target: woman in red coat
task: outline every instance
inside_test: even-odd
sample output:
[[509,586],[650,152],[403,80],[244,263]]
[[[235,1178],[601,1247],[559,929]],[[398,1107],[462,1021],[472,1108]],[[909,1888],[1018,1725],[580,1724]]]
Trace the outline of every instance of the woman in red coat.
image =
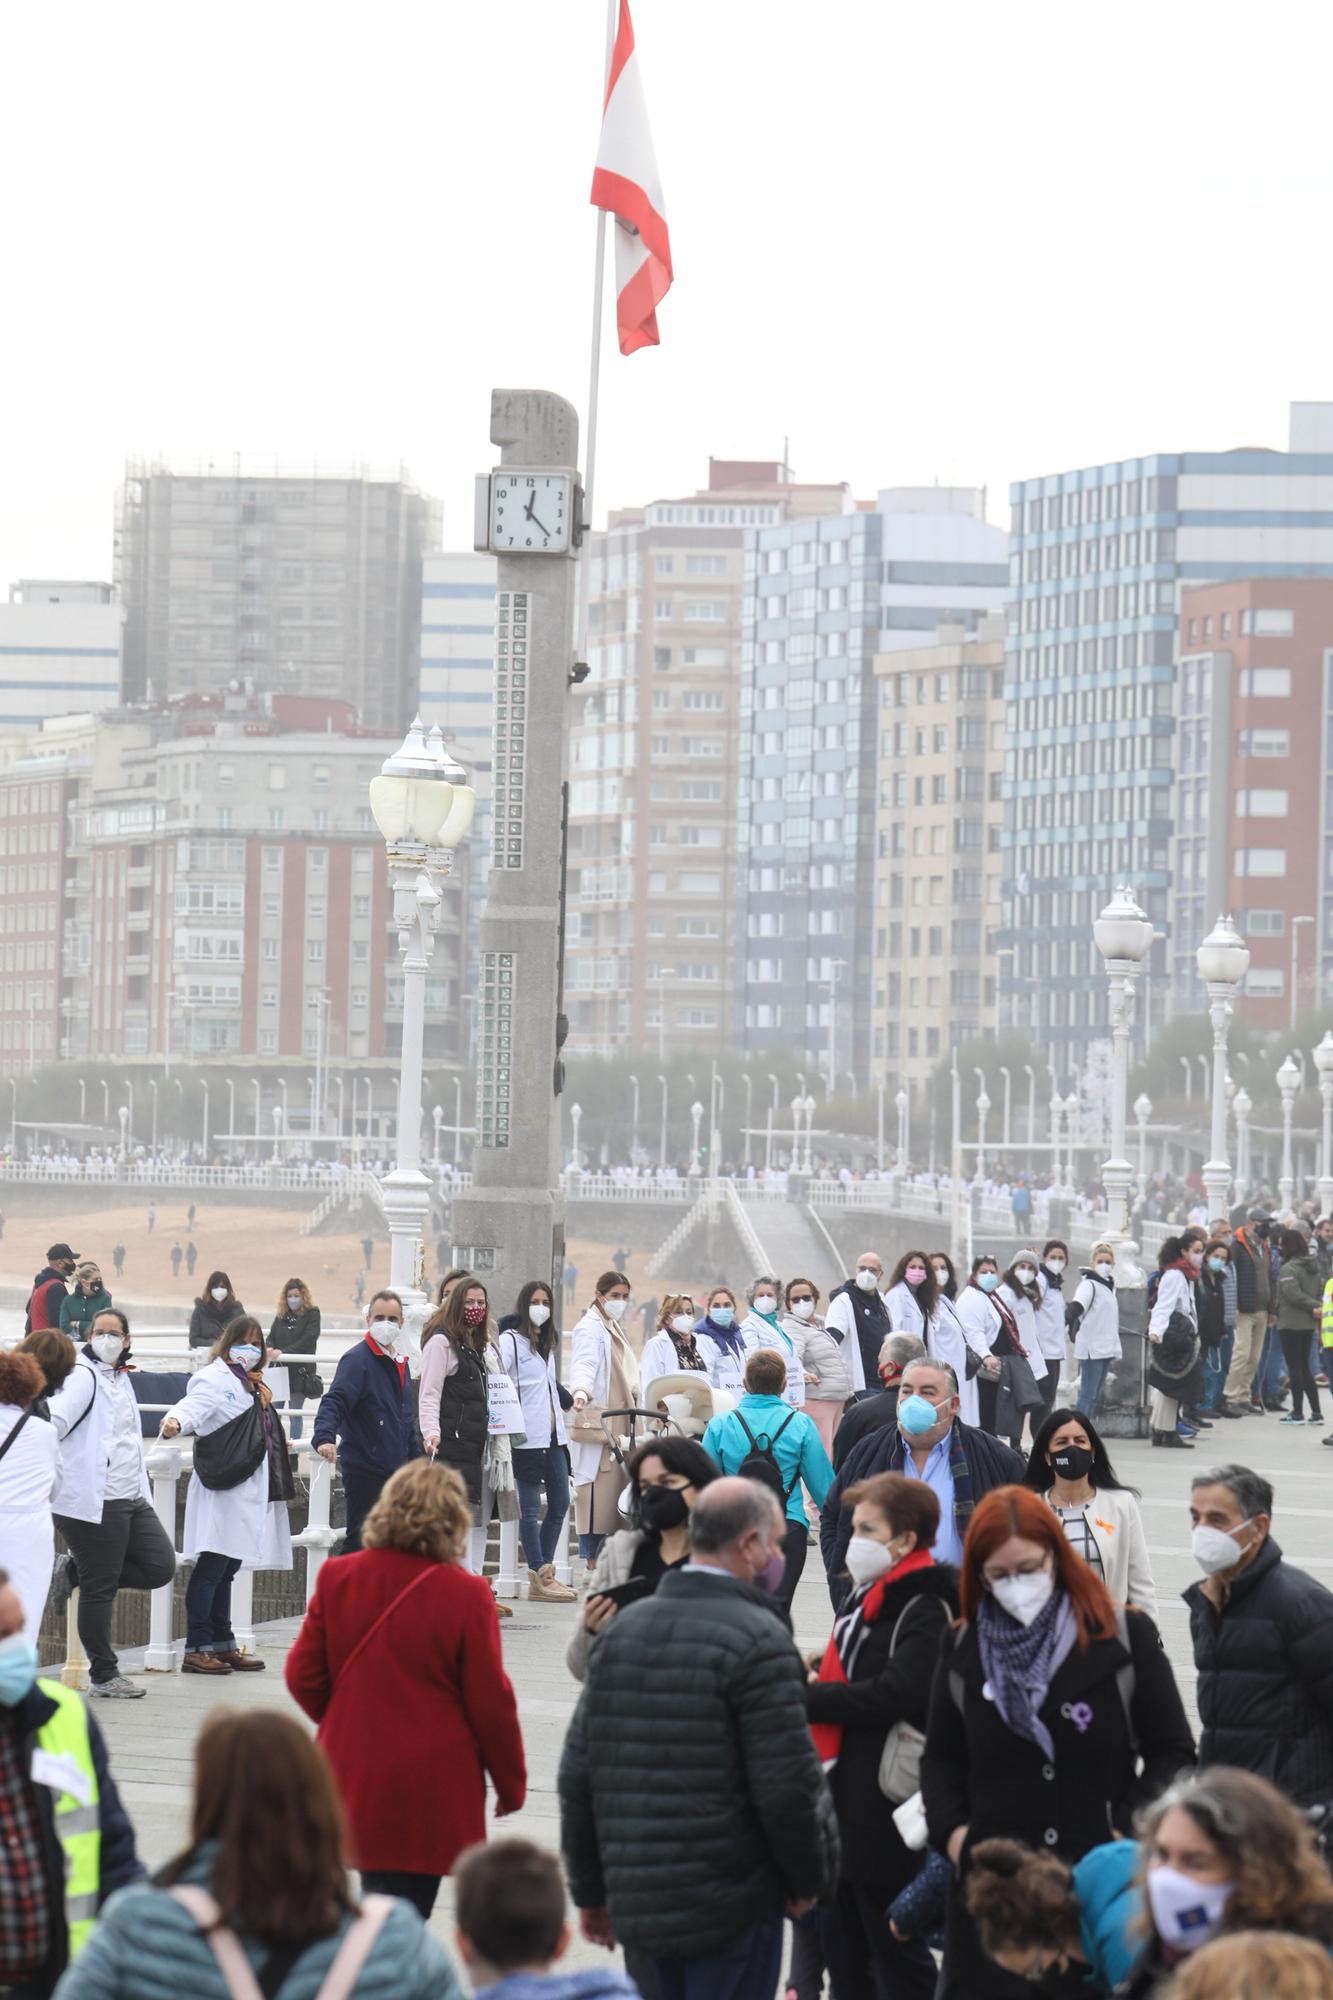
[[519,1811],[526,1796],[525,1758],[513,1689],[504,1670],[494,1598],[487,1583],[460,1566],[472,1520],[465,1488],[456,1471],[418,1459],[393,1474],[364,1523],[361,1552],[325,1564],[285,1671],[290,1694],[313,1720],[339,1785],[350,1828],[349,1862],[360,1870],[364,1889],[405,1897],[428,1919],[440,1884],[461,1851],[485,1838],[485,1779],[490,1775],[500,1816]]

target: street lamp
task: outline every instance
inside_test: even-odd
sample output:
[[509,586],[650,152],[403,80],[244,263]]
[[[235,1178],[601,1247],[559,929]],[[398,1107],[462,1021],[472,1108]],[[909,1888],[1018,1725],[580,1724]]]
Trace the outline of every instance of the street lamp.
[[148,1085],[152,1098],[150,1148],[152,1156],[156,1158],[158,1137],[158,1083],[156,1078],[150,1078]]
[[100,1081],[104,1096],[104,1102],[103,1121],[104,1125],[109,1125],[110,1113],[109,1103],[110,1087],[108,1079],[101,1079]]
[[80,1077],[78,1086],[80,1097],[80,1123],[86,1123],[86,1081]]
[[1138,1193],[1141,1200],[1145,1192],[1147,1179],[1147,1160],[1148,1126],[1153,1110],[1151,1100],[1142,1091],[1135,1101],[1133,1109],[1138,1128]]
[[130,1112],[127,1105],[122,1105],[118,1111],[120,1130],[119,1157],[122,1163],[127,1161],[129,1148],[128,1141],[128,1135],[130,1120]]
[[437,1104],[432,1108],[433,1136],[433,1149],[432,1164],[437,1170],[441,1164],[440,1143],[440,1134],[444,1115],[443,1108]]
[[742,1079],[745,1095],[745,1142],[743,1163],[748,1168],[752,1163],[752,1078],[748,1072],[742,1072]]
[[1226,1156],[1226,1108],[1227,1039],[1236,991],[1249,967],[1250,953],[1230,917],[1224,914],[1198,948],[1195,959],[1207,992],[1213,1032],[1212,1096],[1210,1158],[1202,1169],[1210,1221],[1226,1216],[1233,1172]]
[[805,1128],[805,1151],[804,1170],[807,1176],[813,1174],[812,1139],[812,1121],[816,1106],[814,1096],[807,1094],[804,1100]]
[[579,1136],[582,1108],[576,1101],[570,1105],[570,1115],[572,1131],[572,1148],[571,1171],[576,1174],[580,1171],[581,1159]]
[[1322,1103],[1322,1139],[1318,1194],[1321,1218],[1333,1214],[1333,1031],[1327,1031],[1313,1052]]
[[700,1132],[704,1109],[700,1101],[696,1100],[691,1104],[690,1111],[692,1122],[691,1163],[689,1171],[691,1176],[697,1176],[701,1173],[700,1150]]
[[1030,1165],[1032,1152],[1035,1141],[1035,1102],[1036,1078],[1033,1066],[1025,1063],[1024,1068],[1028,1081],[1027,1118],[1027,1143]]
[[714,1061],[710,1076],[709,1125],[709,1174],[711,1179],[716,1180],[719,1169],[718,1165],[721,1149],[720,1119],[725,1105],[723,1082]]
[[629,1080],[632,1087],[632,1127],[630,1157],[631,1164],[635,1163],[639,1145],[640,1094],[638,1077],[630,1074]]
[[910,1098],[905,1088],[900,1088],[895,1097],[895,1106],[898,1118],[897,1161],[897,1171],[900,1176],[904,1176],[907,1170],[909,1151],[909,1126]]
[[1252,1101],[1247,1090],[1243,1086],[1236,1091],[1233,1101],[1237,1132],[1237,1193],[1243,1198],[1250,1184],[1250,1135],[1249,1122],[1252,1109]]
[[984,1178],[985,1128],[986,1117],[991,1107],[984,1071],[978,1066],[974,1066],[974,1074],[978,1077],[980,1088],[976,1103],[978,1122],[978,1137],[975,1173],[974,1178],[979,1184]]
[[1185,1078],[1185,1088],[1184,1093],[1186,1101],[1190,1101],[1192,1094],[1192,1066],[1189,1056],[1182,1055],[1179,1060],[1184,1070]]
[[773,1130],[774,1113],[778,1110],[780,1099],[778,1077],[773,1073],[766,1073],[771,1087],[771,1098],[767,1116],[765,1162],[765,1172],[772,1170]]
[[1002,1148],[1007,1152],[1010,1142],[1011,1092],[1011,1074],[1009,1068],[1002,1065],[999,1070],[1004,1082],[1002,1121]]
[[1075,1120],[1080,1107],[1079,1096],[1072,1089],[1064,1101],[1066,1154],[1065,1161],[1065,1186],[1071,1199],[1077,1190],[1075,1174]]
[[273,1145],[272,1159],[275,1166],[280,1164],[282,1159],[283,1113],[281,1107],[276,1104],[272,1107]]
[[1120,885],[1094,924],[1094,938],[1108,975],[1113,1054],[1110,1157],[1103,1165],[1102,1179],[1106,1195],[1111,1237],[1118,1239],[1126,1236],[1133,1171],[1126,1157],[1125,1119],[1128,1081],[1128,1042],[1134,1010],[1136,982],[1153,940],[1153,926],[1126,886]]
[[1283,1140],[1282,1169],[1279,1185],[1280,1200],[1284,1209],[1289,1209],[1293,1203],[1295,1187],[1292,1154],[1292,1122],[1294,1095],[1300,1083],[1300,1072],[1289,1053],[1275,1074],[1282,1100]]
[[429,1211],[430,1184],[420,1165],[426,981],[442,899],[441,888],[451,869],[454,850],[470,830],[477,802],[463,770],[447,755],[438,725],[427,734],[416,717],[400,749],[387,759],[369,787],[369,806],[385,843],[403,974],[403,1005],[395,1166],[383,1184],[384,1209],[390,1236],[390,1286],[424,1304],[416,1285],[417,1251]]
[[668,1082],[665,1074],[658,1074],[657,1079],[661,1090],[660,1119],[659,1171],[664,1171],[667,1162],[668,1114]]

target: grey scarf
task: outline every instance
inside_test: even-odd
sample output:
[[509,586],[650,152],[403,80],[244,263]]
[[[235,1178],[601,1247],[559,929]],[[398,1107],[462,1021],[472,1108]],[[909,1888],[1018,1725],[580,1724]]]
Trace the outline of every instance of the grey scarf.
[[1053,1678],[1076,1641],[1077,1629],[1072,1604],[1064,1590],[1057,1590],[1035,1620],[1027,1627],[1011,1617],[988,1593],[982,1600],[978,1622],[978,1639],[985,1678],[1004,1722],[1014,1733],[1036,1743],[1048,1760],[1053,1756],[1052,1738],[1039,1713]]

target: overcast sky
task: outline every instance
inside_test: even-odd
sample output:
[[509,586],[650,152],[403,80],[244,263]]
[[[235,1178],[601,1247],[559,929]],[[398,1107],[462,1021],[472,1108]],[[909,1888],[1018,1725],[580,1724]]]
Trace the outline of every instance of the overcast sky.
[[[674,250],[676,284],[660,311],[662,348],[623,360],[607,340],[597,512],[703,484],[708,455],[778,457],[785,433],[798,478],[851,480],[859,492],[906,482],[986,483],[992,518],[1006,522],[1009,480],[1143,451],[1285,443],[1288,400],[1333,397],[1327,90],[1333,11],[1311,0],[1117,0],[928,0],[632,0]],[[471,546],[472,475],[492,462],[486,427],[492,385],[535,384],[586,402],[594,217],[586,202],[600,114],[605,0],[230,0],[228,5],[70,0],[0,13],[0,176],[7,220],[0,340],[0,590],[19,575],[109,575],[113,495],[127,454],[402,464],[446,505],[445,544]]]

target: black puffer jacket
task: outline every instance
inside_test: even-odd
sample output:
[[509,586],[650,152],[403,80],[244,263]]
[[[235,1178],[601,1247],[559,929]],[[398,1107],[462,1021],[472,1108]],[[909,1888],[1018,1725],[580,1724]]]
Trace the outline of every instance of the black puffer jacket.
[[191,1349],[210,1348],[217,1342],[232,1320],[245,1312],[240,1301],[234,1297],[230,1301],[216,1302],[209,1295],[195,1301],[189,1325],[188,1344]]
[[[269,1343],[286,1357],[296,1355],[315,1355],[321,1333],[321,1312],[317,1306],[310,1306],[295,1315],[285,1312],[275,1316],[270,1329]],[[317,1370],[312,1364],[288,1361],[291,1394],[304,1397],[318,1397],[322,1392],[322,1382]]]
[[1201,1721],[1200,1764],[1232,1764],[1268,1779],[1300,1805],[1311,1806],[1333,1802],[1333,1594],[1311,1576],[1287,1564],[1271,1536],[1252,1563],[1237,1575],[1219,1613],[1196,1582],[1183,1594],[1190,1609],[1191,1638],[1198,1675],[1197,1698]]
[[579,1908],[608,1907],[619,1940],[665,1958],[718,1951],[741,1931],[780,1912],[784,1897],[829,1896],[838,1876],[838,1839],[833,1807],[806,1722],[804,1669],[790,1637],[764,1593],[727,1575],[678,1572],[666,1574],[653,1597],[620,1610],[590,1652],[587,1683],[566,1739],[559,1775],[563,1847],[573,1898]]
[[457,1350],[458,1367],[443,1383],[440,1400],[438,1461],[455,1469],[464,1480],[470,1501],[474,1507],[480,1502],[483,1459],[489,1435],[489,1397],[484,1360],[476,1353],[460,1346]]

